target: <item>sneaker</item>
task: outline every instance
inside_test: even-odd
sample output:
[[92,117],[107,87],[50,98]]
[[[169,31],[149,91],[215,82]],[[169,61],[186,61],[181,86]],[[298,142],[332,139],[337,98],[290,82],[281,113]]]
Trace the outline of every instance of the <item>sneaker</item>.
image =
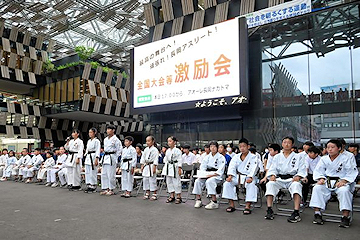
[[324,223],[323,218],[322,220],[322,215],[320,214],[316,214],[314,215],[313,224],[323,225]]
[[60,185],[60,188],[66,188],[67,186],[67,184],[63,184],[65,185]]
[[287,220],[288,222],[295,223],[300,222],[301,220],[299,213],[294,211],[291,215]]
[[[51,188],[56,188],[58,185],[57,181],[56,183],[55,181],[51,186]],[[60,187],[62,187],[61,185]]]
[[96,188],[89,187],[88,189],[88,193],[95,193],[96,192]]
[[214,209],[218,209],[219,208],[219,204],[214,202],[211,200],[210,203],[205,206],[205,209],[210,210]]
[[49,182],[44,186],[49,187],[52,185],[50,182]]
[[274,213],[272,209],[271,208],[267,210],[267,215],[266,213],[265,219],[269,220],[273,220],[274,218]]
[[350,217],[345,217],[344,215],[341,219],[341,224],[340,222],[339,227],[344,228],[348,228],[350,225]]
[[196,200],[194,207],[197,208],[201,208],[202,207],[202,203],[201,200]]

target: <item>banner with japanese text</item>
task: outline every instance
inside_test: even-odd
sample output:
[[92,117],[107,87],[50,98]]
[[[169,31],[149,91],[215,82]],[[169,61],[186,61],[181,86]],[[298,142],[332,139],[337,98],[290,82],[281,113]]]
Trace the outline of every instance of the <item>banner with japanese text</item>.
[[208,99],[220,98],[228,96],[239,96],[240,90],[239,49],[239,19],[235,19],[213,25],[172,37],[161,40],[134,48],[133,57],[133,87],[132,92],[134,109],[138,108],[155,106]]
[[311,12],[311,0],[293,0],[288,2],[271,7],[247,14],[245,16],[247,20],[248,28],[251,28],[278,21],[289,18],[294,17],[305,14]]

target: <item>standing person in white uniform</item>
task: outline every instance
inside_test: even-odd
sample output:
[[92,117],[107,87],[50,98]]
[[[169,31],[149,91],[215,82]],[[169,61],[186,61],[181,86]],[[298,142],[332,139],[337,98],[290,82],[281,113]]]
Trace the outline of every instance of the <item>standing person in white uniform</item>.
[[71,135],[72,139],[68,138],[66,143],[64,147],[68,152],[68,155],[65,164],[67,168],[68,180],[68,187],[70,191],[76,191],[80,189],[82,187],[80,186],[81,180],[81,168],[83,155],[84,147],[83,141],[79,138],[80,132],[78,129],[74,129]]
[[59,155],[57,155],[57,158],[56,163],[52,168],[48,170],[47,175],[47,182],[50,183],[52,188],[56,188],[58,186],[58,182],[56,180],[56,173],[58,174],[61,185],[62,186],[66,185],[65,175],[66,175],[67,168],[65,166],[64,168],[65,161],[66,163],[67,156],[65,153],[65,149],[64,147],[60,147],[59,150]]
[[25,163],[31,159],[31,158],[28,154],[28,150],[27,148],[23,148],[22,153],[22,155],[17,162],[14,168],[13,169],[13,174],[15,177],[15,181],[21,181],[23,177],[23,173],[22,169],[25,167]]
[[[47,152],[46,154],[46,158],[47,158],[40,168],[38,172],[37,177],[38,182],[43,182],[41,181],[45,179],[45,174],[48,175],[49,175],[48,172],[55,164],[55,160],[53,158],[53,153],[51,152]],[[46,185],[47,187],[52,185],[48,182]]]
[[[36,148],[34,151],[34,155],[31,159],[31,161],[30,165],[27,166],[24,170],[26,173],[27,181],[24,183],[31,183],[33,177],[35,173],[35,171],[39,170],[39,169],[41,165],[44,160],[40,153],[41,153],[41,149],[40,148]],[[28,170],[25,170],[26,169]]]
[[85,180],[87,187],[84,191],[86,193],[91,193],[96,192],[97,180],[97,175],[100,156],[100,151],[101,145],[100,141],[96,136],[97,132],[97,128],[91,128],[89,131],[89,139],[86,146],[85,157]]
[[2,181],[7,181],[8,179],[11,175],[13,167],[16,165],[17,160],[15,156],[15,154],[13,150],[11,150],[8,154],[8,158],[6,160],[5,169],[4,167],[3,174],[1,180]]
[[229,167],[227,173],[228,176],[225,181],[223,185],[223,192],[222,197],[228,199],[229,199],[229,207],[225,210],[228,212],[235,212],[235,207],[234,202],[238,199],[236,191],[236,187],[239,183],[239,177],[238,173],[245,176],[246,200],[245,198],[246,205],[243,213],[247,215],[247,214],[251,214],[251,204],[257,202],[257,195],[258,189],[256,185],[257,180],[256,175],[258,168],[258,160],[257,156],[253,154],[249,151],[250,147],[249,143],[247,139],[244,138],[239,141],[239,145],[240,153],[234,156],[230,162]]
[[207,194],[211,196],[211,201],[205,207],[205,209],[215,209],[219,207],[219,204],[217,203],[216,194],[217,194],[216,189],[217,185],[221,182],[223,177],[226,163],[225,157],[218,152],[218,144],[215,140],[209,143],[211,153],[203,160],[200,166],[200,171],[205,172],[212,172],[205,176],[201,178],[197,178],[194,184],[194,188],[192,194],[196,194],[196,199],[194,207],[197,208],[201,208],[202,204],[201,197],[203,187],[206,186]]
[[156,173],[158,162],[158,154],[159,154],[158,150],[156,146],[155,139],[153,136],[148,136],[146,139],[146,144],[147,146],[144,151],[140,162],[141,164],[141,168],[143,179],[143,189],[145,192],[143,199],[146,200],[150,198],[150,193],[153,192],[153,195],[152,195],[150,200],[157,200],[157,186]]
[[114,195],[113,191],[116,186],[116,170],[118,159],[122,152],[122,145],[120,140],[116,137],[115,132],[115,125],[107,125],[107,136],[104,140],[104,154],[101,161],[102,162],[101,179],[101,186],[103,191],[99,195],[105,195],[109,196]]
[[2,155],[0,157],[0,176],[4,175],[3,174],[3,171],[5,167],[8,156],[8,151],[7,149],[3,149],[2,151]]
[[[163,170],[162,175],[166,176],[166,183],[168,192],[170,195],[166,202],[169,203],[174,202],[179,205],[182,201],[181,194],[182,188],[181,184],[182,164],[181,159],[182,161],[182,154],[180,149],[176,148],[177,140],[174,136],[170,136],[167,141],[169,147],[166,152],[164,160],[165,164]],[[176,193],[176,199],[174,198]]]
[[122,191],[124,191],[121,197],[129,198],[131,197],[131,193],[133,189],[134,179],[134,171],[136,166],[137,158],[137,154],[135,149],[132,145],[133,141],[134,143],[134,138],[130,136],[126,136],[124,140],[124,143],[125,147],[123,148],[121,162],[121,185]]
[[301,159],[299,155],[291,151],[294,141],[293,137],[285,137],[282,141],[282,152],[278,154],[274,157],[273,162],[268,172],[268,177],[270,181],[266,185],[266,191],[265,195],[267,200],[267,207],[268,205],[267,213],[264,219],[273,220],[274,218],[274,214],[272,208],[274,198],[278,193],[280,189],[284,188],[288,189],[294,201],[294,210],[290,217],[288,218],[288,222],[295,223],[301,221],[300,214],[299,212],[302,194],[302,183],[299,181],[303,178],[307,176],[305,161]]
[[339,227],[348,228],[350,225],[350,213],[352,210],[353,192],[355,183],[354,182],[358,174],[355,162],[347,155],[340,153],[342,146],[341,141],[333,139],[327,142],[327,149],[328,155],[322,157],[316,167],[313,173],[313,179],[318,182],[313,189],[310,203],[310,207],[314,209],[315,213],[313,223],[322,225],[323,223],[321,211],[325,210],[326,204],[329,200],[332,192],[336,193],[339,203],[339,208],[343,215]]

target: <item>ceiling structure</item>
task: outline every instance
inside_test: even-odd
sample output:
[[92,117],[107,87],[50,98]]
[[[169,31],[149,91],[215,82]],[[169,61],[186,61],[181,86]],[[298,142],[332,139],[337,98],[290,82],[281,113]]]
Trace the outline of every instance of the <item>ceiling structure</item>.
[[73,49],[77,46],[84,46],[93,47],[95,51],[92,58],[106,64],[121,68],[128,68],[130,63],[129,50],[147,40],[148,32],[143,11],[143,4],[150,0],[0,0],[0,18],[4,19],[8,27],[17,27],[21,31],[28,31],[33,35],[44,35],[46,39],[54,39],[56,42],[51,58],[53,61],[75,53]]

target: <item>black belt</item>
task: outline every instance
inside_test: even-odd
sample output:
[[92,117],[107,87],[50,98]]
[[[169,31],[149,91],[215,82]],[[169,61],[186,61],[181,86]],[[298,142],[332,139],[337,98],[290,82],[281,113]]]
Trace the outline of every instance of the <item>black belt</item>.
[[104,152],[104,155],[102,157],[102,161],[104,159],[105,155],[110,155],[111,165],[112,167],[113,163],[112,159],[111,154],[115,154],[117,152]]
[[206,171],[217,171],[219,169],[213,168],[207,168]]
[[292,178],[296,175],[286,174],[279,174],[278,177],[282,179],[287,179]]
[[69,151],[69,153],[71,156],[71,162],[70,160],[71,164],[73,162],[74,154],[77,154],[79,152],[73,152]]
[[125,158],[127,159],[123,159],[123,163],[127,163],[126,162],[128,163],[128,167],[127,172],[131,171],[130,170],[130,161],[132,161],[132,158]]
[[[326,181],[328,188],[335,188],[337,183],[339,182],[340,178],[338,177],[328,177],[327,176]],[[337,181],[335,182],[333,187],[331,187],[331,181],[333,180]]]
[[89,155],[90,157],[92,170],[94,170],[94,165],[92,157],[91,153],[92,154],[97,152],[95,151],[88,151],[86,155],[85,156],[86,159],[87,154],[91,154]]
[[151,162],[145,162],[145,166],[148,165],[149,166],[150,176],[151,177],[152,177],[152,173],[151,164],[155,163],[153,161]]
[[169,163],[168,161],[167,168],[167,174],[169,174],[169,164],[172,164],[173,165],[174,179],[176,176],[176,170],[175,163],[178,163],[178,161],[170,161]]

